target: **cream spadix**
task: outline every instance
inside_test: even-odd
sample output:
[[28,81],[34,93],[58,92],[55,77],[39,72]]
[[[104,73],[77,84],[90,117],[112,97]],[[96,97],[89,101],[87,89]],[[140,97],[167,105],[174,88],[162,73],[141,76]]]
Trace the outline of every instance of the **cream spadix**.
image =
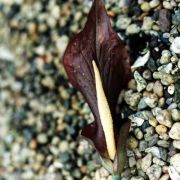
[[107,147],[108,154],[111,160],[115,160],[114,159],[116,152],[115,140],[114,136],[113,123],[112,117],[108,103],[104,92],[100,75],[99,71],[96,64],[94,60],[92,61],[95,78],[96,93],[97,99],[98,110],[99,112],[100,118],[104,133]]

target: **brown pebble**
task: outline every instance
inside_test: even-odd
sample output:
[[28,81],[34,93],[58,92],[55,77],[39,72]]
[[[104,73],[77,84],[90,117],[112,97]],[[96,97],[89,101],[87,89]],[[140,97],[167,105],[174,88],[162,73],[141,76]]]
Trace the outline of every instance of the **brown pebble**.
[[154,127],[156,127],[158,123],[156,119],[157,118],[151,117],[149,119],[149,124]]
[[133,79],[131,79],[128,83],[128,88],[134,90],[138,89],[137,88],[137,84],[135,80]]
[[143,97],[149,97],[152,93],[145,91],[143,93]]
[[114,11],[109,11],[107,12],[108,16],[113,17],[116,15]]
[[87,171],[87,167],[86,166],[82,166],[81,168],[80,166],[80,170],[82,173],[86,173]]
[[37,141],[34,139],[32,139],[29,146],[30,146],[31,149],[36,149],[37,147]]
[[138,20],[142,21],[144,18],[144,17],[148,16],[149,13],[147,12],[145,12],[141,14],[138,18]]
[[162,167],[162,172],[164,173],[168,173],[168,165],[167,167],[166,165]]
[[155,126],[157,127],[155,128],[157,133],[160,135],[161,135],[167,132],[167,127],[163,125],[157,125],[159,126]]

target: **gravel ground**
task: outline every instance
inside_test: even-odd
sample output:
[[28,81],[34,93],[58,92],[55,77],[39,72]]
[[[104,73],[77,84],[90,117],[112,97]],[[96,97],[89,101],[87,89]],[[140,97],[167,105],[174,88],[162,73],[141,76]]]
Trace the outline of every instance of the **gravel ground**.
[[[97,154],[87,142],[78,138],[79,130],[94,119],[87,105],[79,92],[75,91],[68,82],[61,62],[62,56],[69,40],[73,35],[81,30],[84,24],[91,5],[91,0],[64,1],[60,0],[43,0],[39,1],[27,0],[0,0],[0,7],[0,180],[32,180],[51,179],[74,180],[78,179],[89,180],[94,179],[109,180],[113,179],[106,170],[100,166]],[[131,53],[131,61],[134,78],[129,82],[128,87],[122,94],[126,103],[120,111],[132,120],[132,126],[128,141],[128,160],[122,175],[122,180],[143,180],[147,179],[154,180],[180,180],[180,51],[180,0],[156,0],[146,1],[142,0],[134,1],[117,0],[113,1],[108,0],[106,5],[113,27],[126,44]]]

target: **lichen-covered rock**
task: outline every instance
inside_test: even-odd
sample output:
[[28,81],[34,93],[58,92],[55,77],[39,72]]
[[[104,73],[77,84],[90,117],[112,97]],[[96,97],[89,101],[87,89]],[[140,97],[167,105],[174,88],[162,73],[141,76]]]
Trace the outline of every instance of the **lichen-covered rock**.
[[147,83],[144,78],[140,75],[138,71],[135,71],[134,73],[134,77],[137,83],[137,91],[140,92],[144,89],[146,88],[147,84]]
[[125,93],[124,99],[126,103],[132,107],[136,107],[141,98],[142,94],[141,96],[141,93],[135,92],[137,93],[133,93],[132,90],[130,90],[126,92]]

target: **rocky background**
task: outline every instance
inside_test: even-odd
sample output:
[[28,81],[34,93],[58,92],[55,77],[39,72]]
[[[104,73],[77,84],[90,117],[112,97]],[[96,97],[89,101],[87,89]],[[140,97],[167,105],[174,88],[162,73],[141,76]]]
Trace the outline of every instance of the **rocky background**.
[[[37,180],[41,179],[64,180],[89,180],[94,179],[109,180],[113,179],[106,170],[100,166],[96,152],[85,140],[81,140],[78,136],[80,129],[93,119],[92,115],[87,105],[79,92],[75,91],[68,82],[62,64],[62,56],[70,38],[82,29],[92,2],[88,0],[9,0],[0,0],[0,180]],[[180,0],[140,0],[136,1],[128,0],[106,0],[106,6],[114,28],[121,38],[127,45],[131,54],[131,61],[134,78],[129,82],[128,87],[122,94],[126,105],[121,109],[122,115],[128,115],[132,122],[131,132],[128,141],[127,163],[122,176],[122,180],[166,180],[170,179],[180,180]],[[118,102],[121,103],[121,95]]]

